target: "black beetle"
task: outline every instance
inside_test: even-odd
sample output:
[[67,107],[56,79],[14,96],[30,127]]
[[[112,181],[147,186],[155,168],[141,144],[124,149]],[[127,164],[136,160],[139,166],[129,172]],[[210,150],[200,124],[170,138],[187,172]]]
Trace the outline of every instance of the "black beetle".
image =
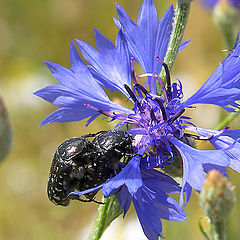
[[[74,190],[83,191],[87,189],[95,187],[104,182],[111,177],[117,174],[121,169],[118,164],[123,156],[132,156],[134,151],[132,144],[132,137],[127,134],[126,132],[118,130],[110,130],[108,131],[102,131],[95,134],[91,134],[85,135],[79,138],[73,138],[65,141],[58,147],[53,158],[48,181],[48,186],[47,191],[49,199],[55,204],[65,206],[69,205],[70,199],[66,196]],[[96,192],[92,192],[84,196],[89,200],[77,199],[81,201],[94,201],[93,197],[95,196]],[[89,137],[95,137],[91,143],[87,138]]]

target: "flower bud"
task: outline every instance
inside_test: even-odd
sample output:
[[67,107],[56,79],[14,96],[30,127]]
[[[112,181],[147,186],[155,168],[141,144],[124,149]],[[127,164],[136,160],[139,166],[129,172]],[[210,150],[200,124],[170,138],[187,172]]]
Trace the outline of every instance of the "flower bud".
[[210,219],[213,222],[218,222],[223,220],[228,217],[231,212],[232,209],[235,201],[235,195],[233,191],[233,187],[229,181],[225,178],[216,170],[211,170],[208,174],[200,194],[200,204],[202,208],[206,214]]
[[6,157],[9,152],[11,147],[12,137],[12,131],[8,116],[7,111],[4,105],[2,98],[0,96],[0,161],[1,161]]
[[213,16],[215,24],[221,29],[225,29],[226,28],[231,27],[235,24],[237,17],[237,11],[236,9],[230,1],[226,0],[219,0],[217,4],[215,6],[213,12]]

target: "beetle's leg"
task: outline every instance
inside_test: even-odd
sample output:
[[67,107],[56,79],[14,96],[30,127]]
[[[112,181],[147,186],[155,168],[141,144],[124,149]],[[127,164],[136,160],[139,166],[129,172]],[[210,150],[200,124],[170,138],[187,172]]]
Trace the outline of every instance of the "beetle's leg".
[[99,204],[105,204],[105,203],[97,201],[94,199],[92,199],[93,202]]
[[95,200],[95,198],[90,198],[89,196],[89,198],[85,196],[87,199],[83,199],[80,197],[76,195],[70,195],[70,199],[75,200],[77,200],[83,202],[93,202],[99,204],[106,204],[102,202],[100,202]]
[[90,195],[84,195],[88,200],[99,204],[105,204],[101,202],[94,200],[96,199],[95,196],[96,194],[95,191],[91,197],[91,193]]
[[77,200],[84,202],[93,202],[99,204],[106,204],[102,202],[100,202],[95,200],[95,198],[90,198],[84,199],[80,198]]
[[94,133],[90,134],[92,133],[81,136],[84,138],[93,137],[94,137],[102,133],[103,132],[105,131],[100,131],[96,133]]

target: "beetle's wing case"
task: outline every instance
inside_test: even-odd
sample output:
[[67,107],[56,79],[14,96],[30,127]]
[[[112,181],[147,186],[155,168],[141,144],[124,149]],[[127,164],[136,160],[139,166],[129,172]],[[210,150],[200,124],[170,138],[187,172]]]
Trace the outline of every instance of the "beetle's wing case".
[[72,167],[61,160],[59,160],[59,154],[57,150],[52,161],[48,181],[48,186],[47,191],[49,199],[55,204],[57,205],[61,205],[65,206],[69,205],[69,201],[67,198],[68,193],[74,190],[76,185],[76,180],[72,179],[70,176],[71,170],[72,172]]
[[67,196],[70,192],[75,190],[77,185],[78,181],[83,179],[85,175],[86,171],[91,163],[94,159],[95,155],[95,147],[86,138],[80,137],[82,138],[75,138],[69,139],[62,143],[57,149],[53,158],[48,181],[48,186],[47,191],[49,199],[56,205],[61,205],[65,206],[69,205],[69,201],[67,198]]

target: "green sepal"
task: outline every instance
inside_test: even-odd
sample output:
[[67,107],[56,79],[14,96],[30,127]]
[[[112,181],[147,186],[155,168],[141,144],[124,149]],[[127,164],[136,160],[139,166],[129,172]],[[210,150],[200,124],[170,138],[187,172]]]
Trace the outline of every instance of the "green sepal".
[[206,239],[207,240],[212,240],[210,238],[204,229],[202,225],[202,218],[200,218],[198,224],[200,231]]

